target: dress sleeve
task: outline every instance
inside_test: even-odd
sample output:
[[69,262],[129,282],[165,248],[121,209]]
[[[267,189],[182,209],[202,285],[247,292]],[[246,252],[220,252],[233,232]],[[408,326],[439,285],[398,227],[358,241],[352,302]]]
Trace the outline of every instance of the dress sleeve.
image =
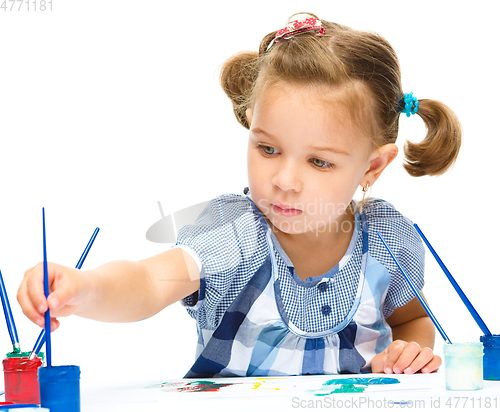
[[246,277],[250,276],[251,268],[255,256],[258,251],[259,225],[258,219],[253,212],[250,201],[246,197],[235,195],[224,195],[211,200],[193,224],[187,225],[180,229],[175,246],[181,248],[192,256],[200,269],[200,287],[198,291],[182,300],[190,315],[199,321],[201,328],[215,328],[228,305],[237,295],[239,286],[247,282]]
[[374,257],[387,268],[391,276],[390,281],[383,305],[383,314],[387,318],[399,307],[403,306],[416,297],[408,283],[377,235],[379,231],[384,239],[420,292],[424,285],[425,253],[423,244],[412,222],[396,210],[391,204],[379,199],[371,201],[367,209],[367,219],[369,223],[369,239],[371,252]]

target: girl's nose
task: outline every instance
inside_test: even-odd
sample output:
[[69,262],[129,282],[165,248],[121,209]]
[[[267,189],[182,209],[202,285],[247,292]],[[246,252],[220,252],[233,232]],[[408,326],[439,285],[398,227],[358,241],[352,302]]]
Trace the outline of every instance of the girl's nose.
[[272,184],[277,187],[284,191],[288,191],[291,190],[297,192],[301,191],[303,185],[298,168],[291,163],[293,162],[280,162],[280,163],[272,179]]

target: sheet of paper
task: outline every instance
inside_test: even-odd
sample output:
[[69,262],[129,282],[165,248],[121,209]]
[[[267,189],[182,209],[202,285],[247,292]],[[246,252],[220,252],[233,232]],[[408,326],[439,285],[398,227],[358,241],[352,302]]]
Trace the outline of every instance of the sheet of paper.
[[434,374],[398,375],[369,374],[357,375],[329,375],[259,378],[243,378],[179,379],[167,379],[162,382],[145,382],[134,384],[82,388],[82,411],[155,411],[201,408],[205,411],[235,410],[242,411],[282,411],[302,409],[348,409],[352,408],[371,409],[394,409],[399,407],[428,408],[450,407],[459,402],[458,407],[471,406],[474,401],[478,408],[479,403],[500,406],[500,382],[484,381],[484,390],[469,392],[451,392],[445,390],[444,373],[439,372]]

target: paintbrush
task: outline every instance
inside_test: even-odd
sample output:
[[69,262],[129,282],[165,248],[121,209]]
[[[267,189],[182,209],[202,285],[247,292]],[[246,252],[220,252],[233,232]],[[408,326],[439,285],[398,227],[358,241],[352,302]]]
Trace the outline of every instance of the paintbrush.
[[[97,227],[94,232],[89,241],[87,245],[76,266],[76,269],[81,269],[82,266],[89,252],[98,233],[100,229]],[[41,333],[40,333],[31,353],[29,356],[29,359],[34,359],[40,351],[42,347],[45,342],[45,329],[42,329]]]
[[408,283],[418,299],[434,324],[440,333],[446,343],[451,344],[451,342],[441,326],[435,317],[427,304],[419,292],[415,285],[402,266],[380,233],[377,233],[382,242],[397,265]]
[[[42,208],[43,226],[43,259],[44,275],[43,279],[44,287],[44,293],[46,300],[49,295],[48,270],[47,265],[46,234],[45,223],[45,213],[44,208]],[[46,357],[47,367],[50,368],[52,367],[51,356],[51,324],[50,311],[48,307],[45,313],[45,323],[46,345]]]
[[17,331],[8,298],[2,275],[0,270],[0,292],[2,303],[4,313],[10,337],[12,342],[13,348],[13,353],[17,354],[21,353],[19,341]]
[[491,337],[491,333],[486,325],[467,297],[453,277],[450,272],[447,268],[423,233],[416,223],[414,226],[424,242],[427,246],[431,252],[441,268],[453,286],[465,305],[476,322],[484,334]]

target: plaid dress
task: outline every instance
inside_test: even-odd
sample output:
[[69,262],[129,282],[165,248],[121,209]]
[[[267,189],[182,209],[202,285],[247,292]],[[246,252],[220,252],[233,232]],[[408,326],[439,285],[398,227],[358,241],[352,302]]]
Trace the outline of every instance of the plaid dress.
[[424,249],[411,221],[400,214],[391,204],[379,199],[372,199],[360,213],[355,214],[355,227],[347,253],[336,266],[324,274],[304,280],[297,275],[291,262],[259,210],[250,198],[244,195],[226,194],[211,201],[193,225],[184,226],[179,233],[176,245],[191,254],[200,267],[200,289],[182,301],[188,312],[197,322],[198,338],[196,360],[185,378],[233,376],[268,376],[318,374],[357,373],[370,371],[370,360],[392,342],[392,332],[385,319],[397,308],[404,305],[414,298],[413,293],[377,236],[377,231],[382,234],[419,289],[423,288]]

